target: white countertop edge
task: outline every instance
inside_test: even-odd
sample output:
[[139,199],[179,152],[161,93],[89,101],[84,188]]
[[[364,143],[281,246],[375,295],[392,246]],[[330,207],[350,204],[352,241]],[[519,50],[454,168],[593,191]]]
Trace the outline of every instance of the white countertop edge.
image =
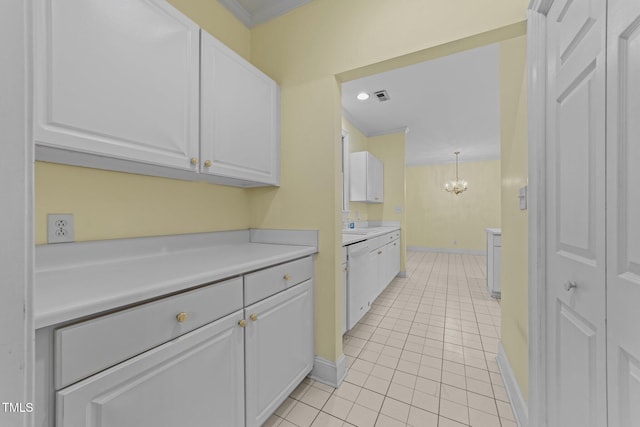
[[360,242],[367,240],[392,232],[400,230],[400,226],[390,225],[381,226],[362,228],[358,229],[364,231],[368,231],[368,234],[365,235],[361,234],[354,234],[342,233],[342,246],[345,246]]
[[[37,329],[92,316],[234,277],[317,253],[317,246],[307,246],[286,244],[296,236],[288,235],[283,243],[261,243],[248,241],[249,232],[225,232],[211,240],[212,234],[201,235],[120,240],[41,248],[40,265],[36,264],[36,286],[34,290],[34,322]],[[304,232],[300,240],[313,245],[313,232]],[[95,277],[99,277],[94,288],[86,284]],[[184,246],[185,240],[198,242],[194,247]],[[78,248],[92,249],[86,253],[81,256]],[[105,259],[95,257],[105,255]],[[177,240],[178,246],[172,246]]]

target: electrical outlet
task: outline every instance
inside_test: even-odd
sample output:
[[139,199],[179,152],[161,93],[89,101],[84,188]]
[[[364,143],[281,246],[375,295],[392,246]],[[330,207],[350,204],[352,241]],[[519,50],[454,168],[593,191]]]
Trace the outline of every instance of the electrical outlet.
[[48,234],[48,243],[55,243],[74,242],[74,227],[73,214],[48,214],[48,228],[47,226]]

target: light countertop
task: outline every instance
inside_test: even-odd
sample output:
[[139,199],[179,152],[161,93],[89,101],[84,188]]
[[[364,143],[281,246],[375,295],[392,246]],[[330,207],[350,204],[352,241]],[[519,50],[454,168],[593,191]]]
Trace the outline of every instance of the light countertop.
[[342,237],[342,243],[344,247],[348,245],[366,240],[377,237],[384,234],[395,231],[400,229],[400,227],[394,226],[381,226],[377,227],[357,228],[355,229],[343,230]]
[[[36,262],[34,308],[36,329],[99,313],[205,284],[240,275],[263,268],[310,255],[317,252],[316,246],[250,242],[247,233],[238,232],[243,237],[212,240],[209,245],[200,238],[192,248],[186,240],[177,246],[165,245],[162,238],[145,238],[158,246],[157,250],[148,252],[148,243],[142,247],[118,247],[118,243],[145,239],[124,239],[117,241],[78,243],[67,249],[58,244],[56,248],[43,248],[42,252],[57,251],[53,256],[49,253],[40,254],[36,247]],[[81,254],[83,244],[99,258]],[[65,258],[65,249],[67,262],[54,263]],[[105,257],[106,252],[114,255]]]

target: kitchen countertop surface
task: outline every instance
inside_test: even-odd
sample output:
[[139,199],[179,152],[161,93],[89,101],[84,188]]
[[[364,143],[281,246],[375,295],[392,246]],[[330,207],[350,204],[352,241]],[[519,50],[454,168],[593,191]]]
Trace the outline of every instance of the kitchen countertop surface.
[[342,237],[342,245],[345,246],[380,236],[381,235],[401,229],[400,227],[394,226],[381,226],[379,227],[357,228],[353,229],[343,230]]
[[36,329],[96,314],[228,278],[317,253],[317,248],[312,246],[243,242],[219,242],[209,246],[203,245],[193,248],[164,248],[144,256],[115,256],[96,262],[88,262],[82,259],[59,267],[43,261],[40,270],[36,261],[34,300],[35,325]]

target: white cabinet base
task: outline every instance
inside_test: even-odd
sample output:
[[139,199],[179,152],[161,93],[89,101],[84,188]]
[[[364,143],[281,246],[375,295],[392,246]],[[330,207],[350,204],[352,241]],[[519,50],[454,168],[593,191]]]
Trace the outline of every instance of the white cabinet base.
[[292,288],[245,308],[245,316],[247,323],[245,339],[246,359],[246,427],[258,427],[262,425],[312,369],[314,358],[314,341],[313,326],[314,322],[313,289],[313,281],[309,280]]
[[238,322],[242,317],[242,311],[238,312],[167,343],[58,392],[56,396],[56,427],[98,426],[108,427],[197,426],[214,425],[219,426],[240,427],[244,425],[243,402],[244,402],[243,331]]

